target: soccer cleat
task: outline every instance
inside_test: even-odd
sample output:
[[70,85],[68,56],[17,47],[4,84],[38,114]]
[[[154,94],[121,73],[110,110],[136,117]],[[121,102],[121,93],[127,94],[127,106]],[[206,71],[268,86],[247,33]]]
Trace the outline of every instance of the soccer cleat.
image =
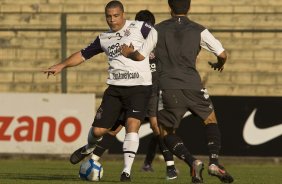
[[153,169],[151,164],[144,164],[141,169],[142,171],[147,172],[154,172],[154,169]]
[[174,166],[170,168],[167,167],[167,169],[166,176],[167,174],[166,179],[168,180],[172,180],[177,178],[177,172]]
[[86,149],[86,145],[84,146],[83,146],[75,151],[75,152],[72,153],[70,157],[70,161],[72,164],[76,164],[78,163],[86,157],[93,152],[94,148],[92,148]]
[[120,181],[123,182],[131,182],[130,174],[129,174],[125,172],[123,172],[120,177]]
[[203,172],[204,166],[203,162],[199,160],[195,160],[193,163],[192,167],[190,171],[190,172],[192,179],[192,183],[203,183],[202,170]]
[[225,170],[223,166],[219,165],[211,164],[210,166],[209,164],[208,173],[210,175],[215,176],[219,178],[221,182],[226,183],[232,183],[233,181],[233,177]]

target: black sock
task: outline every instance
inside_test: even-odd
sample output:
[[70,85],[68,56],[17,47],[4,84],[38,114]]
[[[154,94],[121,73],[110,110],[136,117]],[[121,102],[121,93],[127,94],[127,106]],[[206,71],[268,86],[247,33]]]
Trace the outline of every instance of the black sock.
[[97,156],[101,157],[103,154],[109,147],[113,142],[113,141],[115,137],[116,136],[113,136],[109,134],[106,134],[104,135],[102,140],[98,142],[93,152],[93,154],[97,155]]
[[207,144],[209,152],[209,158],[210,162],[209,165],[212,164],[218,164],[218,157],[221,146],[221,135],[217,124],[215,123],[210,123],[205,126],[205,128],[206,132]]
[[175,155],[179,158],[185,161],[190,167],[191,169],[194,160],[196,160],[190,153],[186,147],[185,146],[183,142],[177,135],[173,134],[169,134],[164,137],[164,142],[168,149]]
[[173,155],[169,150],[165,144],[163,138],[162,139],[159,135],[159,147],[161,152],[163,156],[165,161],[173,161]]
[[156,149],[158,142],[158,136],[153,135],[151,139],[150,140],[148,147],[148,148],[145,159],[144,164],[148,164],[151,165],[153,160],[155,157],[156,153]]
[[93,154],[97,155],[97,156],[101,157],[103,154],[107,149],[103,147],[99,146],[99,144],[97,144],[93,152]]

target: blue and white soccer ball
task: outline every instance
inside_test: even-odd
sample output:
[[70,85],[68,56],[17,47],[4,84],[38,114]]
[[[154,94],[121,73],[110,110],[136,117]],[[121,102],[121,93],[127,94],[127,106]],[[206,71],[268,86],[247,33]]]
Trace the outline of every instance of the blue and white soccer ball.
[[82,162],[80,168],[79,173],[79,177],[84,180],[93,181],[98,181],[102,178],[103,174],[103,169],[102,165],[98,162],[90,158],[85,161]]

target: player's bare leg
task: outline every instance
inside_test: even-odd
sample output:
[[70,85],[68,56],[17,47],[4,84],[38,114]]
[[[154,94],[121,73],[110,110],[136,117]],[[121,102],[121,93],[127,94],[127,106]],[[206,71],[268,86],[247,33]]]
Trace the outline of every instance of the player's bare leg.
[[155,157],[157,151],[157,147],[159,142],[159,133],[160,135],[159,129],[157,124],[157,120],[156,117],[149,117],[150,128],[153,130],[153,135],[148,145],[148,148],[144,162],[144,163],[141,169],[146,172],[152,172],[154,171],[152,165],[152,163]]

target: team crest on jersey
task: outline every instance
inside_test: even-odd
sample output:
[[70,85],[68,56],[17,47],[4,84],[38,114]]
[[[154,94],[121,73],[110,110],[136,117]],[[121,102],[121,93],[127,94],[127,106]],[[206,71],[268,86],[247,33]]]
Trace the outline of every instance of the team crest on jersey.
[[99,109],[98,109],[96,114],[95,119],[101,119],[103,111],[103,110],[100,106]]
[[124,32],[124,36],[127,37],[131,34],[129,29],[126,29]]

